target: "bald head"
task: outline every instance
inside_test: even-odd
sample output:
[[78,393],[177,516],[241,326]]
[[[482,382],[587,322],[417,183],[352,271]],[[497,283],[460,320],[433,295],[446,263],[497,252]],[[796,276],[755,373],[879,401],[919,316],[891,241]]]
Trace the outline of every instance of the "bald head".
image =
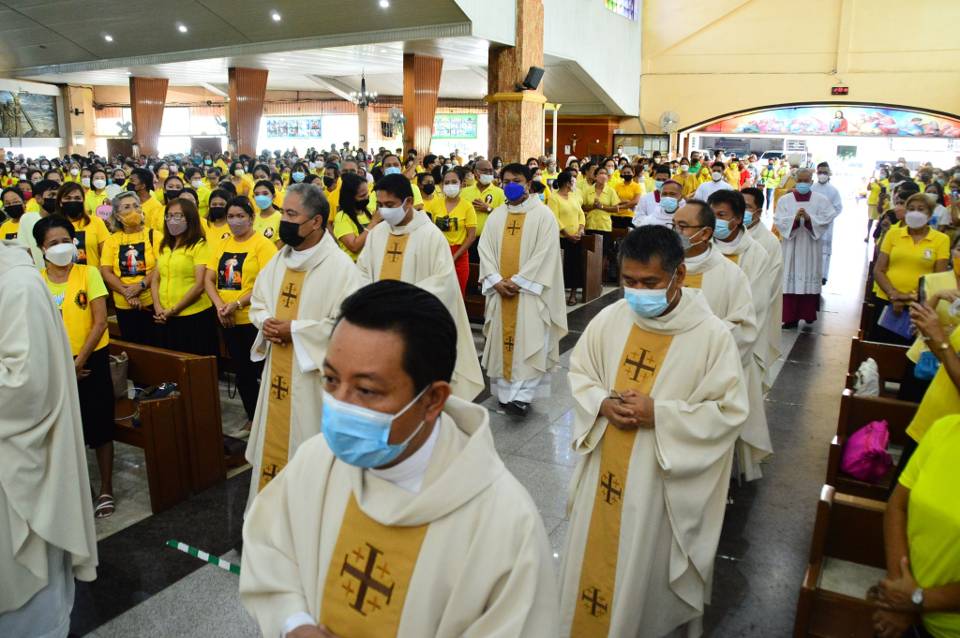
[[475,162],[474,169],[477,174],[488,172],[492,175],[493,169],[492,163],[488,160],[484,159],[480,159]]
[[795,181],[800,182],[812,183],[813,179],[813,172],[808,168],[802,168],[797,171],[795,178]]

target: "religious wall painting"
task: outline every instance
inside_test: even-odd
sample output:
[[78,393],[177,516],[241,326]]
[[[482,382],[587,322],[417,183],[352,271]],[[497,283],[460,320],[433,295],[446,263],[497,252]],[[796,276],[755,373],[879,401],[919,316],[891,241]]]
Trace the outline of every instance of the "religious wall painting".
[[714,133],[815,135],[924,137],[937,138],[960,138],[960,120],[943,116],[936,116],[918,112],[888,108],[833,105],[827,106],[795,107],[761,111],[740,115],[715,122],[700,128],[699,132]]
[[0,137],[29,138],[58,138],[60,135],[55,96],[35,94],[23,92],[0,91]]

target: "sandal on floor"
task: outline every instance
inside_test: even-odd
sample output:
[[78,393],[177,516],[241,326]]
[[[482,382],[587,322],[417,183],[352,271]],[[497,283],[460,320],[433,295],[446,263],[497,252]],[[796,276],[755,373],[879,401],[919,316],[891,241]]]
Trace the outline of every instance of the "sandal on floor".
[[109,494],[103,494],[96,498],[94,512],[95,518],[106,518],[111,516],[115,511],[115,502],[113,496]]

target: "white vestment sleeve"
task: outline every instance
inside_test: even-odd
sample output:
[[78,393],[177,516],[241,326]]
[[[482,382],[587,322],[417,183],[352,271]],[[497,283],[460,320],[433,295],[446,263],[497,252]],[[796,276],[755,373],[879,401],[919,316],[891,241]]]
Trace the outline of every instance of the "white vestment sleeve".
[[493,272],[483,279],[481,291],[483,295],[493,294],[495,291],[494,286],[502,281],[502,277],[499,273]]
[[306,612],[297,612],[285,620],[282,638],[286,638],[289,633],[302,626],[307,625],[314,627],[317,626],[317,621]]
[[291,338],[295,355],[300,371],[304,373],[319,370],[319,364],[310,351],[320,344],[325,344],[329,338],[332,327],[332,323],[322,320],[298,320],[291,321]]
[[511,281],[519,286],[523,292],[539,296],[543,290],[543,285],[539,283],[531,281],[518,274],[512,277]]

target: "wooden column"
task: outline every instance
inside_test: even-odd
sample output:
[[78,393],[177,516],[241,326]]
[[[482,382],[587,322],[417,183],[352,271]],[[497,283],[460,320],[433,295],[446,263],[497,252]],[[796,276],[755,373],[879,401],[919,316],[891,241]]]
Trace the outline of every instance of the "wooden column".
[[255,155],[259,128],[262,114],[268,74],[268,70],[232,67],[228,69],[229,91],[229,99],[228,116],[230,140],[233,144],[238,155],[245,154],[251,156]]
[[524,162],[528,157],[541,155],[544,136],[543,125],[543,105],[546,101],[541,84],[535,91],[517,91],[516,86],[524,81],[530,66],[543,67],[543,31],[544,17],[543,0],[516,0],[516,44],[512,47],[491,47],[488,56],[488,135],[490,156],[500,155],[504,160]]
[[168,79],[156,78],[129,77],[130,100],[133,126],[133,140],[138,146],[142,155],[158,155],[158,143],[168,85]]
[[403,138],[404,152],[413,147],[422,156],[429,150],[432,138],[432,131],[438,99],[438,95],[443,59],[439,58],[410,54],[403,54],[403,80],[404,84],[403,109],[405,120]]

